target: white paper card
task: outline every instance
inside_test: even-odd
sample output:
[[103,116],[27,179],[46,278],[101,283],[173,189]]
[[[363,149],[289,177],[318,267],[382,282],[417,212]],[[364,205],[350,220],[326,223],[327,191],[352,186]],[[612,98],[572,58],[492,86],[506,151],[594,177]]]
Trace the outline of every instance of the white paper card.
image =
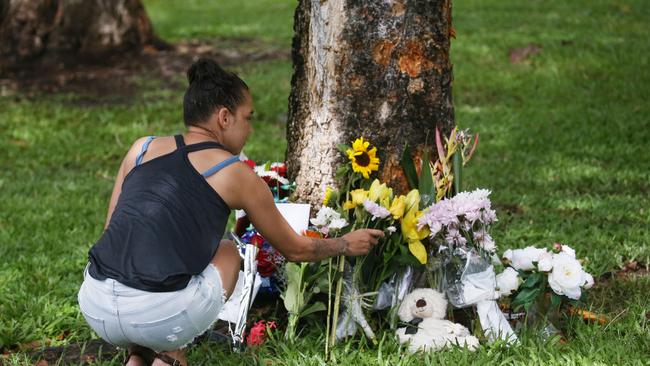
[[276,203],[277,208],[285,219],[297,234],[301,235],[308,228],[310,213],[310,204],[284,203]]

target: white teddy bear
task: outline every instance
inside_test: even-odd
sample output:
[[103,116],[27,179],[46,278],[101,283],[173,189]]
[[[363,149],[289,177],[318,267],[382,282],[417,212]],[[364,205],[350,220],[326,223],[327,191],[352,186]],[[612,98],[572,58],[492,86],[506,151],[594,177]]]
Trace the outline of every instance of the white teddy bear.
[[397,334],[400,344],[409,342],[409,351],[414,353],[418,351],[440,350],[445,347],[455,345],[463,346],[474,351],[479,345],[478,339],[470,334],[468,328],[444,319],[447,307],[447,301],[442,293],[428,288],[416,289],[405,297],[398,311],[399,318],[404,322],[409,323],[406,327],[397,329]]

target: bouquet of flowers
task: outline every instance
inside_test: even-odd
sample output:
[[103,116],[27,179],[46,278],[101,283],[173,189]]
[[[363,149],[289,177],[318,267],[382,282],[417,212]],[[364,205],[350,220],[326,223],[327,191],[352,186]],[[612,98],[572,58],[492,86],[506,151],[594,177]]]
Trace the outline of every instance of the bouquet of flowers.
[[257,265],[257,271],[261,278],[260,291],[271,294],[279,294],[284,285],[285,280],[284,271],[285,258],[262,236],[257,232],[253,226],[249,226],[242,235],[240,235],[242,242],[255,245],[259,250],[256,257]]
[[514,333],[495,302],[499,297],[496,291],[496,275],[490,259],[496,250],[496,245],[489,232],[490,227],[497,219],[488,196],[490,192],[484,189],[478,189],[471,192],[461,192],[451,198],[443,199],[427,208],[424,213],[418,220],[418,227],[428,227],[431,240],[437,247],[442,261],[443,276],[440,286],[446,293],[450,303],[457,308],[476,306],[483,330],[491,340],[499,338],[509,341],[515,341]]
[[[584,290],[590,289],[594,283],[593,276],[585,271],[580,260],[576,259],[576,253],[569,245],[557,243],[549,250],[545,248],[538,248],[530,246],[522,249],[509,249],[503,253],[502,260],[505,266],[504,270],[496,277],[497,289],[501,296],[510,300],[510,307],[515,310],[523,308],[530,314],[534,314],[539,319],[527,319],[531,321],[538,320],[545,321],[556,317],[560,310],[566,309],[566,305],[576,305],[585,300]],[[549,335],[557,331],[551,322],[546,324],[543,333]]]

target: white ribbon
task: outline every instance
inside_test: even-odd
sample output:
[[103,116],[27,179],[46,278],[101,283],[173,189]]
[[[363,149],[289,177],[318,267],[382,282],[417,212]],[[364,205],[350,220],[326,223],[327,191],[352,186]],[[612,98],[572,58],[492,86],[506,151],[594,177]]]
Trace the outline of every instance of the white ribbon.
[[481,325],[489,341],[493,342],[498,339],[505,340],[507,343],[512,344],[517,342],[517,337],[498,306],[495,300],[499,298],[499,293],[495,290],[496,280],[496,276],[493,267],[491,265],[484,271],[465,275],[462,279],[463,290],[462,295],[466,305],[476,305]]

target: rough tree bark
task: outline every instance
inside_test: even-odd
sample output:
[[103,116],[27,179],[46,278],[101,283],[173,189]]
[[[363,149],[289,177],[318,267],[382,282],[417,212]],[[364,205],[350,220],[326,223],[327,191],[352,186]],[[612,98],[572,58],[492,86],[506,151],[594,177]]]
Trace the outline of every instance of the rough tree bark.
[[159,47],[165,44],[154,35],[151,23],[142,5],[139,0],[0,0],[0,66],[9,66],[47,56],[52,56],[80,60],[97,60],[119,52],[141,49],[145,45],[150,44]]
[[434,142],[434,128],[439,125],[443,131],[449,131],[454,126],[454,114],[451,95],[452,67],[449,59],[451,28],[451,0],[396,0],[378,1],[344,0],[300,0],[295,15],[293,49],[294,71],[289,105],[287,162],[290,176],[297,184],[296,197],[302,201],[317,204],[321,202],[326,185],[334,186],[336,167],[346,160],[336,147],[340,143],[350,143],[360,135],[377,147],[381,161],[379,177],[401,192],[408,188],[399,163],[399,158],[407,142],[418,159],[427,141],[430,148]]

